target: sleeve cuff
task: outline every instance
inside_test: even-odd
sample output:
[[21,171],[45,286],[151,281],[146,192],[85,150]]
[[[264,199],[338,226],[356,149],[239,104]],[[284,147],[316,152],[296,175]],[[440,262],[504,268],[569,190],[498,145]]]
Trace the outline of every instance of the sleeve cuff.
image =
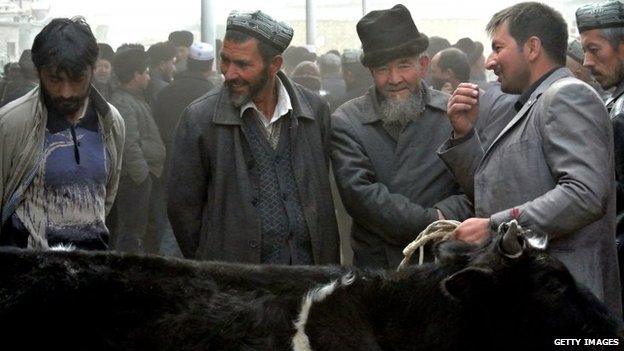
[[455,138],[452,136],[449,140],[449,147],[453,147],[463,143],[464,142],[469,139],[473,136],[475,132],[474,128],[472,128],[469,133],[464,136],[459,138]]

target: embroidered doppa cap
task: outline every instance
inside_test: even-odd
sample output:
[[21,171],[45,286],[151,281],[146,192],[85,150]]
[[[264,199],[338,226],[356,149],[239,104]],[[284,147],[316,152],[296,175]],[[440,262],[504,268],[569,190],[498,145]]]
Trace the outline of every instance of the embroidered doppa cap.
[[614,0],[588,4],[577,9],[576,16],[577,26],[580,33],[588,30],[605,28],[624,27],[624,3]]
[[283,22],[278,22],[266,14],[261,11],[250,12],[232,11],[227,20],[226,30],[234,30],[242,32],[271,45],[281,53],[287,48],[291,41],[294,34],[294,30],[290,26]]

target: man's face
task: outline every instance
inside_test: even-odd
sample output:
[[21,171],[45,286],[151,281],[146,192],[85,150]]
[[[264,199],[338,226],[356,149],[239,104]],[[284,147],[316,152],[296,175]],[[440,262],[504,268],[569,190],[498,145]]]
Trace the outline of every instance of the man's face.
[[441,90],[445,83],[449,82],[450,78],[449,71],[443,71],[439,66],[440,54],[438,53],[432,58],[430,68],[430,78],[433,88],[437,90]]
[[175,72],[176,72],[176,67],[175,65],[176,61],[176,57],[174,57],[169,60],[162,62],[159,66],[160,69],[163,75],[166,80],[172,80]]
[[373,77],[374,83],[378,92],[386,99],[398,101],[405,101],[409,99],[412,94],[419,91],[421,78],[424,73],[427,70],[428,60],[425,55],[421,57],[412,57],[395,59],[381,66],[375,67],[370,69]]
[[176,57],[177,61],[183,61],[187,59],[189,55],[189,47],[183,46],[178,46],[177,48],[176,46],[177,52]]
[[109,61],[105,59],[97,59],[94,74],[94,78],[98,81],[104,83],[108,82],[110,78],[112,71],[112,67],[110,61]]
[[146,68],[144,72],[140,73],[136,72],[135,73],[134,79],[136,80],[137,84],[138,87],[143,90],[147,89],[150,79],[150,77],[149,68]]
[[585,54],[584,59],[584,66],[590,70],[593,76],[603,89],[609,89],[619,84],[624,78],[624,70],[623,66],[624,58],[624,44],[620,43],[619,48],[613,48],[609,42],[602,35],[599,29],[593,29],[581,33],[581,42]]
[[266,84],[269,78],[269,65],[265,65],[258,49],[258,43],[256,39],[252,39],[242,43],[238,43],[228,40],[224,41],[221,56],[220,68],[225,80],[224,84],[228,88],[233,105],[238,107],[253,99]]
[[93,71],[89,68],[83,72],[79,77],[70,77],[67,72],[55,70],[42,69],[39,73],[40,82],[48,107],[65,116],[71,116],[78,112],[82,106],[90,91],[91,82],[93,75]]
[[498,80],[501,84],[501,90],[506,93],[515,94],[521,94],[530,84],[530,73],[529,64],[523,53],[523,49],[509,33],[507,21],[495,28],[492,38],[492,52],[486,62],[486,68],[493,71],[498,76]]

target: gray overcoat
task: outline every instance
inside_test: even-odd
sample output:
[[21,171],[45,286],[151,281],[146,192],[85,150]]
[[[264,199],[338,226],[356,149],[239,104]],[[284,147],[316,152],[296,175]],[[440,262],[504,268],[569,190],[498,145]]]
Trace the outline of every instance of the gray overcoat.
[[448,138],[452,130],[445,113],[449,94],[426,88],[422,85],[422,89],[427,89],[425,111],[417,120],[409,122],[397,138],[386,130],[380,117],[375,87],[371,88],[365,95],[347,102],[337,109],[332,116],[332,163],[337,184],[344,206],[353,218],[351,243],[354,253],[354,265],[367,268],[396,268],[403,257],[402,250],[409,243],[428,225],[438,219],[435,206],[446,212],[448,207],[453,206],[453,201],[440,202],[448,197],[459,193],[459,187],[444,164],[437,156],[436,151],[439,144]]
[[612,130],[608,115],[600,97],[590,86],[575,78],[568,69],[560,68],[537,87],[527,102],[485,151],[482,148],[477,134],[452,148],[448,142],[440,147],[440,156],[449,166],[468,195],[473,196],[476,216],[490,218],[494,226],[515,218],[523,226],[549,235],[548,251],[563,262],[575,277],[619,315],[621,310],[620,286],[615,244],[615,191]]

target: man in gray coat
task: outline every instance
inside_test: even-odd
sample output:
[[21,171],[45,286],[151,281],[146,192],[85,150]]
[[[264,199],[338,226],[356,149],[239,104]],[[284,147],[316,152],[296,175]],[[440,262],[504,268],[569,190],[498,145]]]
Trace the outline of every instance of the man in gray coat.
[[336,110],[332,118],[332,161],[337,185],[346,209],[353,218],[351,237],[355,266],[370,268],[396,268],[403,257],[402,250],[410,242],[428,225],[440,217],[436,207],[448,216],[449,204],[435,204],[459,192],[451,174],[436,154],[436,147],[451,134],[451,127],[446,117],[446,107],[449,95],[426,87],[421,78],[427,70],[428,58],[423,54],[428,44],[427,37],[419,33],[408,10],[403,5],[397,5],[391,9],[371,12],[358,21],[357,29],[363,48],[362,64],[370,69],[375,85],[364,95],[346,103]]
[[612,129],[606,110],[599,96],[590,86],[574,77],[566,67],[567,26],[560,14],[548,6],[537,3],[520,3],[496,13],[486,28],[492,37],[492,52],[486,65],[498,75],[503,92],[522,94],[516,104],[517,113],[488,147],[484,150],[472,128],[478,107],[478,91],[473,84],[461,84],[449,101],[449,115],[455,136],[440,148],[441,156],[449,166],[464,189],[473,198],[476,217],[464,221],[456,231],[457,238],[471,242],[483,242],[501,223],[516,219],[523,227],[549,235],[547,250],[565,264],[577,281],[585,285],[617,314],[622,312],[615,247],[615,194]]
[[293,30],[287,24],[276,21],[260,11],[248,13],[233,11],[228,18],[220,65],[226,81],[221,88],[213,90],[188,106],[181,118],[174,140],[168,182],[168,214],[183,254],[186,258],[273,264],[339,264],[338,233],[329,185],[328,169],[329,107],[319,96],[294,83],[279,71],[283,62],[282,53],[292,40]]

